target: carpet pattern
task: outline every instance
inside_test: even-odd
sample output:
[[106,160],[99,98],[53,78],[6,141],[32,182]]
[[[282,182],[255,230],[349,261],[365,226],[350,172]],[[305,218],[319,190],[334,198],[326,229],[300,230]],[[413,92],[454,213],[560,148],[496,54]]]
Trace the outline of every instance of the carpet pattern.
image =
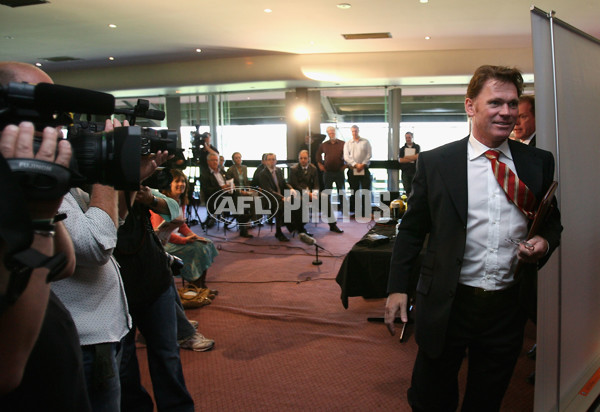
[[[319,251],[322,266],[311,265],[314,258],[314,247],[304,244],[296,237],[285,243],[275,240],[273,227],[263,226],[259,238],[241,239],[237,231],[228,231],[225,239],[222,228],[212,228],[206,234],[198,225],[191,228],[198,234],[210,237],[219,248],[219,255],[208,272],[207,281],[211,289],[218,289],[220,293],[210,306],[187,311],[188,317],[199,321],[199,331],[217,342],[213,351],[199,353],[182,350],[181,355],[187,387],[194,399],[197,411],[382,411],[387,410],[410,411],[406,397],[417,347],[412,336],[404,344],[389,335],[384,325],[367,322],[367,317],[382,317],[385,299],[350,298],[347,311],[343,307],[335,278],[344,256],[367,231],[370,225],[353,221],[338,222],[345,234],[330,233],[326,224],[308,224],[307,228],[327,251]],[[524,347],[502,408],[506,412],[529,411],[533,410],[533,386],[525,382],[525,378],[535,369],[535,363],[524,355],[535,339],[534,325],[528,325]],[[138,347],[138,353],[144,386],[151,392],[151,386],[144,347]],[[461,373],[461,385],[465,382],[466,368],[464,364]]]

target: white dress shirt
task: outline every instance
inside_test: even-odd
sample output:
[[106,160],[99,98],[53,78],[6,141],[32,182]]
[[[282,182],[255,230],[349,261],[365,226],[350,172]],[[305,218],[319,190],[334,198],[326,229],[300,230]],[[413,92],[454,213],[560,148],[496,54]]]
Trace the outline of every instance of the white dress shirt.
[[[516,267],[518,247],[506,241],[507,238],[524,239],[528,232],[527,227],[528,221],[524,214],[509,200],[493,174],[489,159],[483,154],[490,149],[479,142],[471,135],[469,141],[467,163],[468,185],[468,206],[466,246],[459,283],[488,290],[497,290],[506,289],[514,283],[514,271]],[[499,161],[505,162],[512,171],[516,173],[508,143],[504,142],[501,146],[495,149],[500,152]]]
[[347,164],[353,167],[357,164],[362,164],[369,165],[370,161],[372,155],[370,142],[366,139],[361,137],[358,141],[352,139],[344,144],[344,159]]

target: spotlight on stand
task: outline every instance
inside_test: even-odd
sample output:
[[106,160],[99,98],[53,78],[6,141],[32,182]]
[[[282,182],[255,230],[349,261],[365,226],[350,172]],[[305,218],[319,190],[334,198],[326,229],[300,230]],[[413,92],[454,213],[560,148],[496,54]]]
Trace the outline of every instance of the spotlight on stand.
[[308,131],[308,142],[309,162],[311,162],[312,153],[311,142],[312,138],[311,129],[311,125],[310,114],[307,107],[300,105],[295,108],[294,115],[295,119],[299,122],[307,121]]

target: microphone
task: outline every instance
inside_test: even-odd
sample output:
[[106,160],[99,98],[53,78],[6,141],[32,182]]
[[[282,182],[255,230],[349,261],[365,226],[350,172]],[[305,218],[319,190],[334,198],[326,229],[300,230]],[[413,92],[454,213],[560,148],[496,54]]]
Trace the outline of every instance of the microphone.
[[305,233],[299,233],[299,238],[302,242],[312,246],[313,245],[324,250],[326,250],[324,248],[317,244],[317,243],[316,239],[310,236],[309,236]]
[[40,83],[35,86],[34,97],[36,106],[40,109],[45,110],[95,114],[102,115],[109,115],[113,114],[115,106],[115,99],[113,95],[96,91],[47,83]]

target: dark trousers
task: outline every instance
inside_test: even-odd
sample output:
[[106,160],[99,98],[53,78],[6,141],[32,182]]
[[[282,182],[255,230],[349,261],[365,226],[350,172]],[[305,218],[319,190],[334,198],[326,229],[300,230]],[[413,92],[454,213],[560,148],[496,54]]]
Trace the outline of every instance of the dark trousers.
[[[363,170],[365,171],[364,175],[355,175],[353,169],[348,169],[347,176],[348,174],[348,182],[351,190],[350,205],[350,212],[355,212],[356,202],[358,201],[362,201],[362,206],[361,210],[363,217],[371,208],[371,196],[370,192],[371,188],[371,175],[367,167]],[[361,189],[369,191],[369,193],[364,193],[357,197],[356,192]]]
[[304,224],[302,221],[302,208],[291,210],[291,213],[287,214],[285,213],[286,209],[291,209],[290,204],[282,200],[278,199],[277,204],[272,207],[271,210],[275,218],[276,228],[276,233],[282,233],[281,229],[284,225],[290,232],[296,231],[300,232],[304,230]]
[[135,343],[136,325],[140,330],[147,342],[147,356],[154,394],[158,411],[194,412],[194,404],[185,384],[179,353],[179,346],[177,342],[177,325],[175,307],[175,293],[173,287],[169,287],[163,294],[152,303],[135,309],[130,308],[134,326],[123,340],[123,353],[120,368],[121,388],[122,386],[121,409],[125,411],[153,412],[153,403],[151,397],[142,385],[136,351]]
[[[324,185],[320,187],[326,190],[332,190],[335,183],[337,193],[337,197],[339,202],[339,206],[338,211],[342,211],[344,206],[345,194],[345,180],[343,170],[340,170],[335,172],[327,171],[323,172]],[[331,200],[331,195],[328,195],[326,203],[327,205],[327,216],[325,217],[327,221],[331,226],[336,224],[336,217],[332,215]]]
[[507,388],[522,347],[526,314],[518,299],[518,287],[513,287],[498,293],[474,293],[475,288],[459,285],[455,297],[447,330],[445,347],[440,357],[432,358],[419,349],[413,371],[411,386],[408,391],[408,400],[414,411],[455,411],[458,405],[458,373],[464,359],[468,360],[468,373],[466,389],[462,407],[463,412],[479,412],[498,411]]
[[415,174],[415,172],[402,171],[402,181],[404,190],[406,194],[406,196],[409,196],[411,192],[412,188],[412,182],[414,178]]

